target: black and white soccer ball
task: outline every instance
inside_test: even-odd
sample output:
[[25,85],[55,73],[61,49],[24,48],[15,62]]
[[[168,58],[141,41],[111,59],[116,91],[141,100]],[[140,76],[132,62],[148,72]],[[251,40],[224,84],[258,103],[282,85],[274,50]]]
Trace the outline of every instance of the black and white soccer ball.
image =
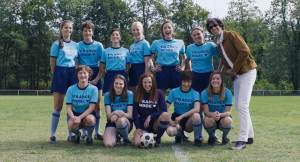
[[154,135],[153,133],[148,133],[146,132],[142,134],[141,139],[141,144],[140,144],[142,148],[150,148],[155,146],[155,142]]

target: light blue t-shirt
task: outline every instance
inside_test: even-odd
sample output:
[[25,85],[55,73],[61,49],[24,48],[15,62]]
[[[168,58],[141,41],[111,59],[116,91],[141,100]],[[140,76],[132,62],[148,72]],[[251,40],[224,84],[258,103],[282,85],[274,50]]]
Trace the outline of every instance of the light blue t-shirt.
[[179,54],[185,55],[185,46],[183,41],[177,39],[169,40],[159,39],[161,40],[156,40],[152,43],[151,48],[151,53],[155,54],[157,55],[156,59],[156,63],[163,66],[174,66],[179,64]]
[[226,111],[226,106],[232,106],[232,92],[228,89],[226,87],[225,92],[224,101],[221,101],[219,95],[213,95],[212,99],[210,98],[208,93],[208,89],[203,90],[201,94],[201,102],[203,105],[208,104],[209,110],[211,112],[219,111],[217,112],[222,113]]
[[99,67],[100,60],[103,52],[104,52],[104,49],[102,43],[98,42],[99,41],[94,41],[90,43],[85,43],[84,41],[80,41],[78,44],[78,58],[79,64],[84,65],[86,65],[90,67]]
[[215,43],[211,42],[208,42],[201,45],[193,44],[192,44],[187,47],[187,59],[190,60],[191,60],[192,66],[192,71],[195,72],[200,73],[204,73],[213,71],[213,56],[217,54],[217,47]]
[[133,95],[132,91],[127,91],[128,95],[127,102],[123,102],[121,101],[121,97],[116,95],[114,103],[113,101],[112,103],[109,97],[110,93],[108,92],[105,93],[104,98],[104,102],[105,106],[110,105],[111,109],[111,112],[118,110],[120,110],[124,112],[128,112],[127,111],[128,106],[132,106],[133,104]]
[[67,91],[66,94],[66,104],[71,105],[72,105],[72,110],[77,113],[82,113],[88,109],[89,105],[89,104],[98,102],[98,91],[97,87],[91,84],[88,84],[88,86],[82,89],[78,87],[78,84],[73,84],[75,85],[70,86]]
[[126,64],[130,63],[129,62],[129,50],[125,48],[121,47],[120,48],[116,48],[108,47],[110,48],[106,48],[103,54],[101,59],[101,63],[104,63],[106,66],[106,70],[126,70]]
[[144,57],[149,56],[151,56],[150,47],[150,45],[148,41],[144,39],[141,40],[136,42],[135,42],[130,46],[129,50],[130,54],[129,57],[129,61],[131,64],[144,63]]
[[51,57],[55,57],[56,59],[56,66],[65,67],[75,67],[76,64],[75,63],[78,56],[78,47],[77,43],[73,41],[67,42],[63,42],[64,47],[62,48],[59,47],[59,42],[57,41],[55,41],[52,45],[51,47],[50,54]]
[[181,87],[178,87],[171,90],[167,99],[167,103],[171,104],[174,103],[174,112],[178,114],[183,114],[189,111],[193,108],[194,108],[194,102],[199,101],[200,103],[200,96],[198,92],[191,88],[188,92],[185,92],[181,90]]

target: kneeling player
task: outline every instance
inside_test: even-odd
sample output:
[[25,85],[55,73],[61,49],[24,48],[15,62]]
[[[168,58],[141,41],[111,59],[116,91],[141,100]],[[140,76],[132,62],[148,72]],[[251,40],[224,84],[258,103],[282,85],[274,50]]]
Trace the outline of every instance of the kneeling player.
[[215,145],[216,141],[215,131],[217,128],[223,131],[222,142],[222,144],[226,144],[230,141],[227,137],[227,136],[231,128],[232,119],[231,118],[232,96],[232,94],[230,90],[224,87],[222,79],[221,73],[215,72],[210,76],[209,86],[208,88],[201,92],[201,101],[203,105],[205,117],[205,127],[209,135],[208,144]]
[[134,135],[134,144],[139,147],[141,142],[141,137],[144,132],[148,132],[157,134],[156,139],[156,146],[160,146],[159,145],[161,141],[161,137],[165,131],[168,126],[170,118],[170,114],[166,112],[166,105],[164,97],[163,92],[158,90],[156,86],[156,81],[151,73],[144,73],[140,78],[137,87],[135,95],[135,101],[133,115],[134,121],[136,128]]
[[71,132],[75,133],[75,138],[72,140],[76,143],[80,142],[80,133],[79,129],[84,128],[87,130],[88,134],[86,141],[87,144],[93,144],[92,134],[94,129],[95,123],[95,106],[98,101],[98,91],[97,87],[89,83],[89,79],[92,75],[92,71],[89,67],[84,65],[80,65],[76,70],[76,74],[78,79],[78,83],[73,85],[68,88],[66,95],[66,99],[68,119],[68,127]]
[[121,136],[123,139],[124,144],[130,144],[130,142],[128,138],[128,135],[132,128],[132,117],[133,97],[133,93],[130,91],[128,91],[126,79],[123,75],[117,74],[114,79],[111,88],[109,92],[105,93],[104,97],[105,111],[106,111],[107,121],[103,139],[104,141],[104,145],[107,147],[113,147],[115,146],[117,141],[117,137]]
[[175,136],[175,143],[181,143],[183,138],[183,131],[190,132],[194,131],[194,143],[196,146],[200,146],[202,141],[202,127],[201,118],[199,113],[200,109],[200,97],[199,93],[191,88],[192,80],[192,76],[191,72],[183,72],[181,75],[182,83],[181,81],[181,86],[172,90],[171,91],[168,97],[167,102],[168,108],[174,102],[174,112],[171,117],[172,121],[171,120],[171,125],[167,130],[168,134]]

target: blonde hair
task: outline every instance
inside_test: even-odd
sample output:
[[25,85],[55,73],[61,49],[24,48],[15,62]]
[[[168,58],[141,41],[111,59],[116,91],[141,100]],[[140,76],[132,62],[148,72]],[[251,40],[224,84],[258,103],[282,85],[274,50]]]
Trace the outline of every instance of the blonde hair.
[[143,39],[144,37],[144,33],[143,24],[141,22],[137,21],[133,22],[131,26],[131,31],[134,27],[139,28],[141,29],[142,37]]

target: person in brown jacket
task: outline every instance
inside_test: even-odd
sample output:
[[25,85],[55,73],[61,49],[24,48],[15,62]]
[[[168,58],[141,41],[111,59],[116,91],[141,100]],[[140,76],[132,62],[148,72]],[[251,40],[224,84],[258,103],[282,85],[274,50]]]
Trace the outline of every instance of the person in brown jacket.
[[251,119],[249,109],[250,100],[252,92],[253,87],[256,79],[256,64],[248,46],[244,40],[237,32],[224,30],[224,25],[220,19],[216,18],[209,18],[206,24],[207,30],[212,34],[217,37],[218,50],[221,54],[221,60],[219,65],[218,70],[226,74],[231,75],[233,79],[234,88],[235,106],[238,114],[239,122],[239,134],[234,145],[231,149],[240,150],[246,148],[246,144],[253,144],[254,133]]

